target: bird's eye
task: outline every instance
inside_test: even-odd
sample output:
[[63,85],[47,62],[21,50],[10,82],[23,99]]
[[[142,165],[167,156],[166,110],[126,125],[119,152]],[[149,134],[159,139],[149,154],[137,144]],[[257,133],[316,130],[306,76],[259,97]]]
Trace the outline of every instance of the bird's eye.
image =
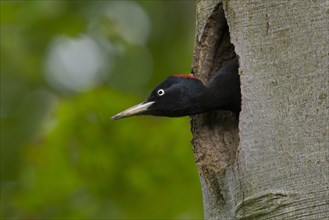
[[162,89],[159,89],[157,92],[157,93],[159,96],[163,96],[165,93],[166,92]]

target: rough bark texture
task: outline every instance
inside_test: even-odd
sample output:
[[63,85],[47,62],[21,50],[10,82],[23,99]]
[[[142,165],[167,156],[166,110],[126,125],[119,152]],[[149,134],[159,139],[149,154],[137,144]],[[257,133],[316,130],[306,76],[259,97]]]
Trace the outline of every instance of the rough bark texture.
[[[218,68],[235,55],[231,41],[239,58],[242,95],[242,106],[238,134],[237,122],[232,114],[220,112],[204,114],[193,117],[191,121],[195,156],[200,175],[203,193],[205,219],[329,219],[329,99],[329,17],[329,3],[325,0],[266,1],[260,0],[246,1],[234,0],[200,0],[197,3],[197,24],[195,50],[192,71],[205,82]],[[229,28],[229,33],[226,24],[226,18]]]
[[[226,218],[230,216],[228,208],[222,191],[224,183],[223,179],[225,176],[225,169],[234,162],[237,148],[239,142],[238,135],[238,121],[233,113],[227,112],[214,112],[210,113],[193,116],[191,120],[191,127],[193,135],[193,141],[194,153],[202,184],[205,218],[210,219],[220,215]],[[229,32],[223,9],[222,3],[217,0],[205,0],[197,2],[197,23],[196,38],[193,62],[192,67],[192,72],[206,84],[209,79],[227,61],[235,57],[234,47],[230,42]]]

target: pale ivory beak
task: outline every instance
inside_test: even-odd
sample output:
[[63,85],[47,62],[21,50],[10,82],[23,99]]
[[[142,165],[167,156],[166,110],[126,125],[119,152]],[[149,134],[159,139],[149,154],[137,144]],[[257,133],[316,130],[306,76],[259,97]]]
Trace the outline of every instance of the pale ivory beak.
[[114,120],[115,120],[128,117],[137,115],[141,114],[147,110],[154,102],[155,101],[150,101],[152,102],[144,102],[127,109],[126,110],[119,113],[111,117],[113,121]]

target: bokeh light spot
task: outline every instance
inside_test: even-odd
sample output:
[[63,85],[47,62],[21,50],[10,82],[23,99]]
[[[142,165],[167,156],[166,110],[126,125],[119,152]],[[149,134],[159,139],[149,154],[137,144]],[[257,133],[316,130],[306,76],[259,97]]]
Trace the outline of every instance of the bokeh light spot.
[[52,44],[46,61],[46,68],[45,75],[50,85],[60,90],[79,91],[85,90],[91,87],[97,83],[99,73],[105,66],[105,57],[98,45],[90,38],[86,36],[75,39],[61,36],[55,39]]
[[149,36],[150,30],[150,22],[149,18],[142,8],[134,1],[111,1],[106,8],[105,15],[110,19],[115,21],[115,28],[117,32],[121,34],[121,35],[128,43],[133,44],[144,44],[147,40]]

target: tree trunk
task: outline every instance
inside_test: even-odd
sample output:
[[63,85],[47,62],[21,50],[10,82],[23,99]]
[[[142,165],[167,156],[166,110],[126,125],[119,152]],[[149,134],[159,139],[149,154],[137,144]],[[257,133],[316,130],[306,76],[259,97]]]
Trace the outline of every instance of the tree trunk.
[[329,103],[328,99],[329,95],[329,24],[328,13],[329,3],[325,0],[271,1],[255,0],[251,1],[231,0],[197,0],[197,22],[195,47],[192,68],[192,72],[205,83],[218,69],[235,56],[239,56],[242,100],[242,107],[239,123],[231,112],[215,112],[193,116],[191,120],[191,128],[193,135],[193,148],[202,186],[205,219],[329,219]]

